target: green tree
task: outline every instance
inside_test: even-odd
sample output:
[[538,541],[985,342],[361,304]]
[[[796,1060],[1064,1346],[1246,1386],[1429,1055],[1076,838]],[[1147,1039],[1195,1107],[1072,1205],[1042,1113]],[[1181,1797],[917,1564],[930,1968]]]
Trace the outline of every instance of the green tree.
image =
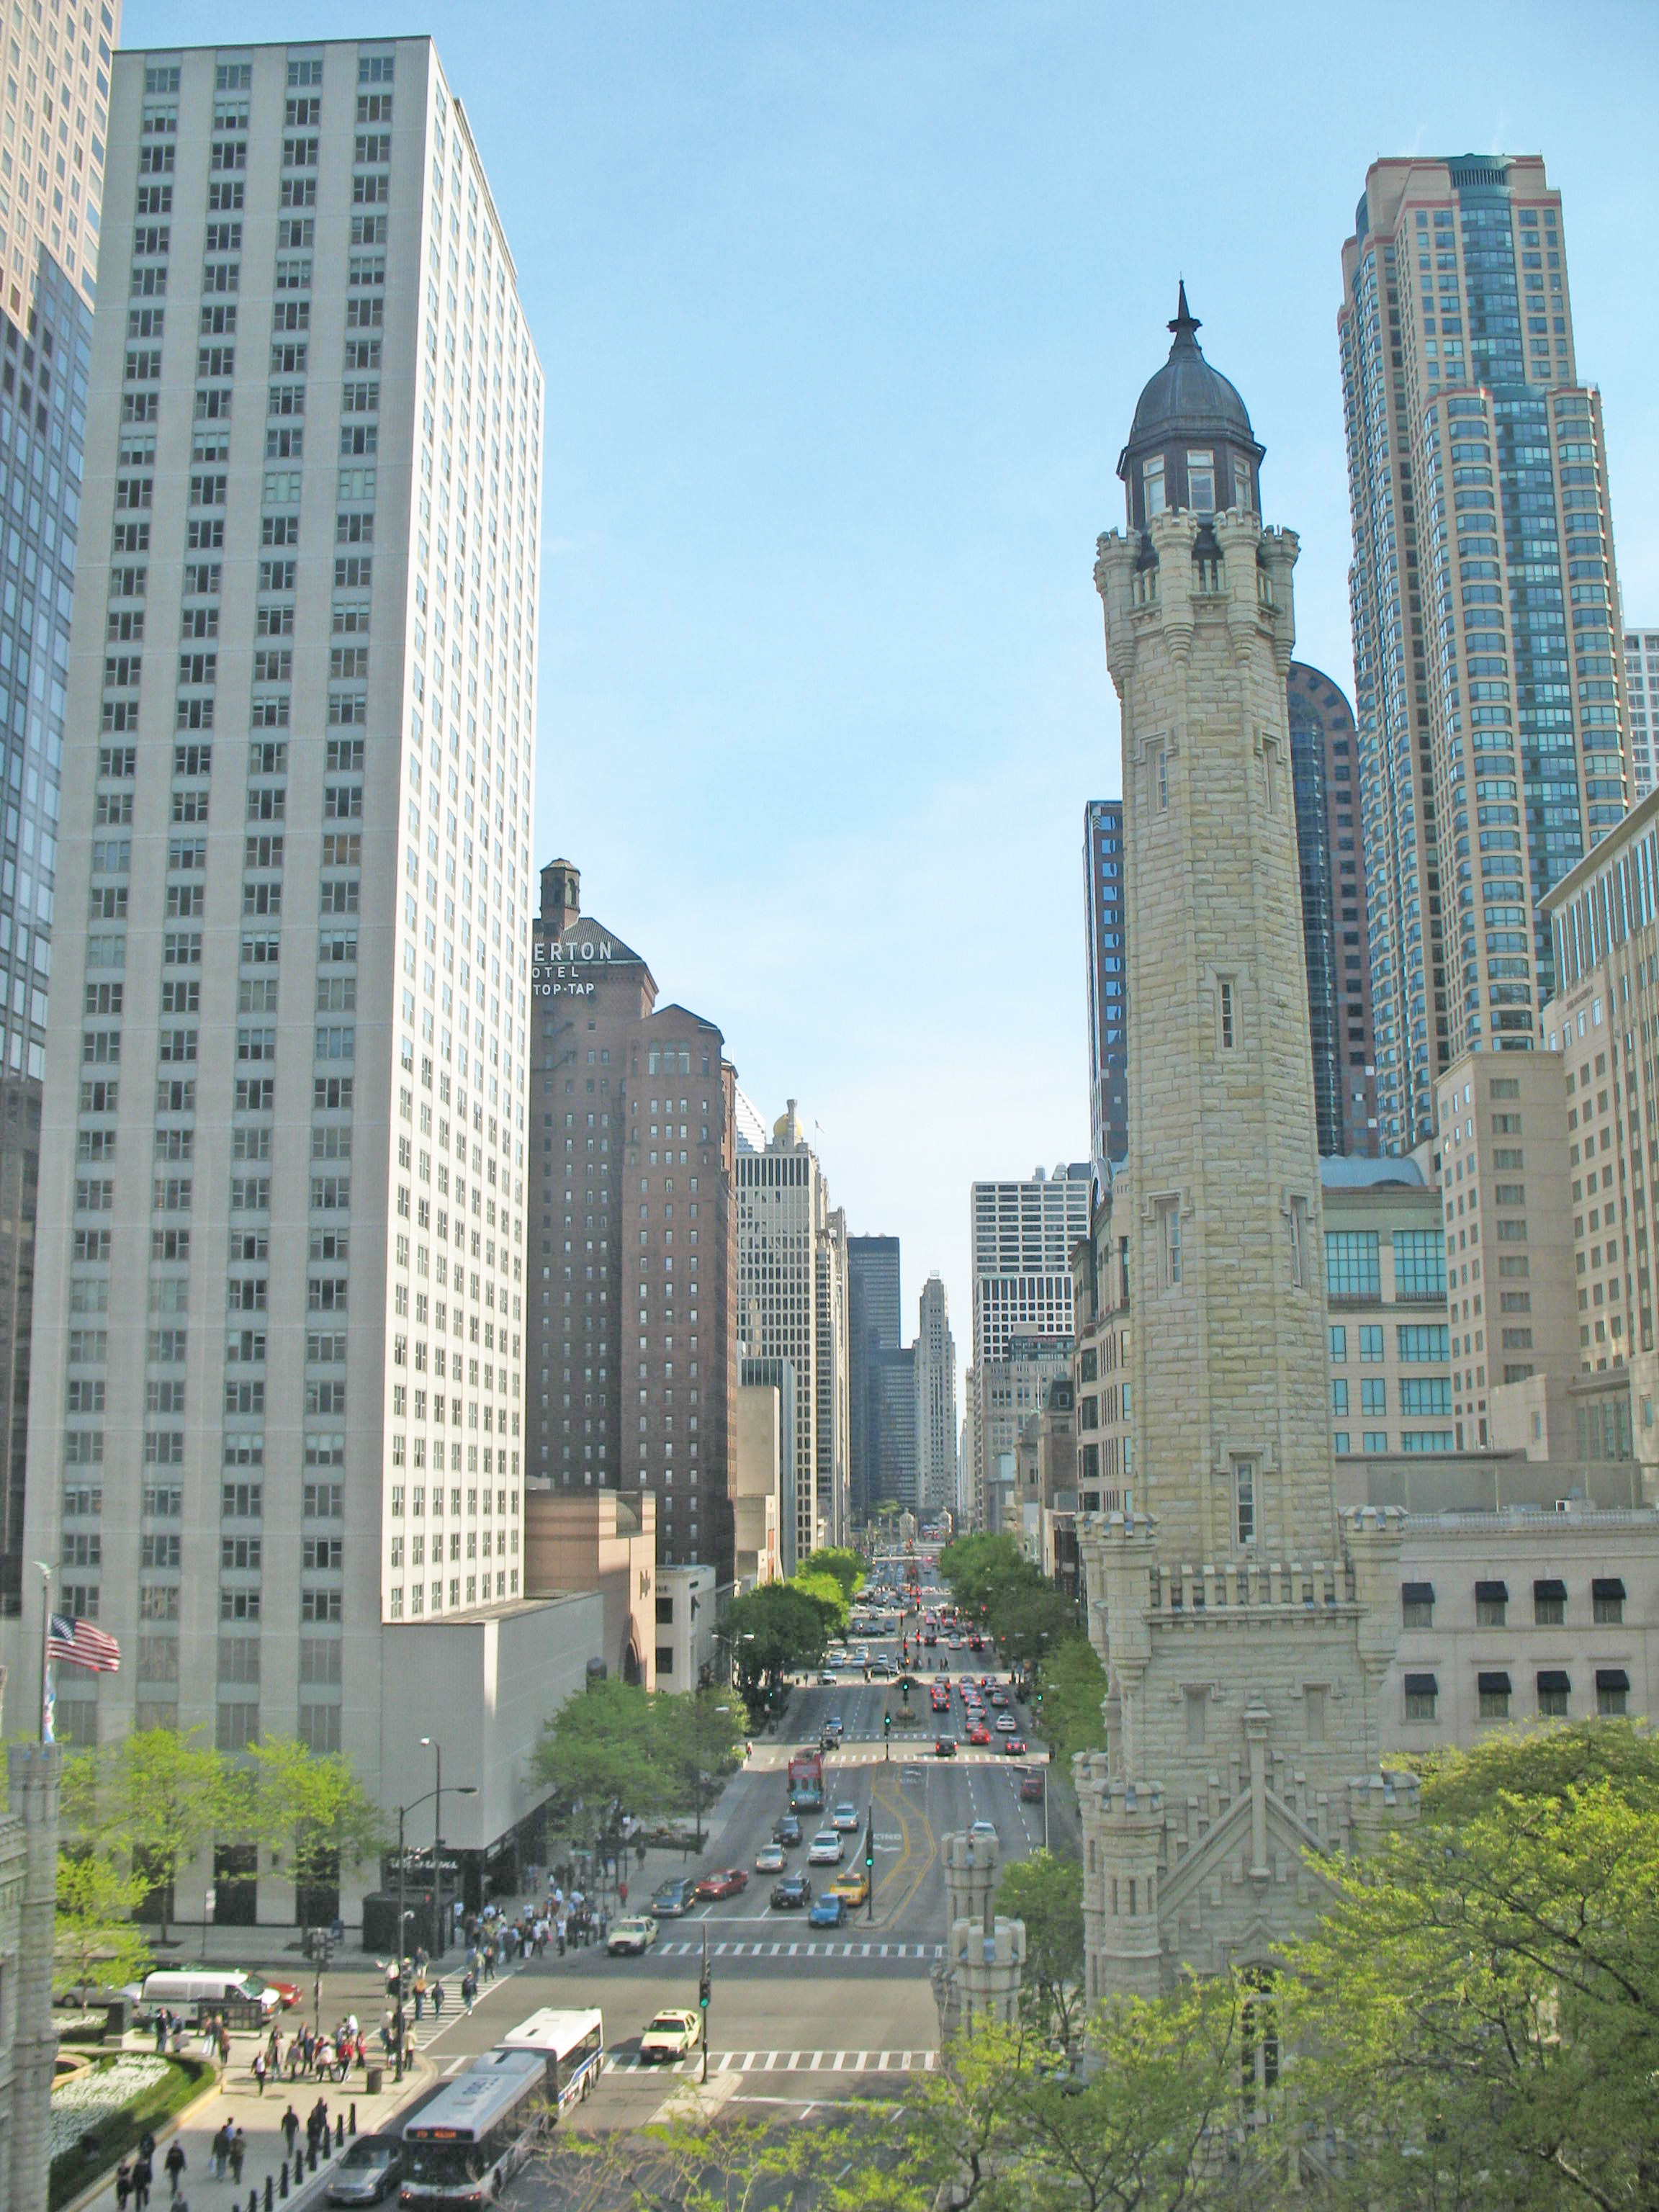
[[591,1843],[606,1824],[611,1809],[646,1820],[669,1809],[648,1693],[640,1686],[610,1678],[573,1693],[544,1725],[532,1760],[536,1778],[551,1790],[560,1813],[578,1834]]
[[1053,1856],[1045,1850],[1007,1866],[997,1891],[997,1911],[1024,1922],[1027,1959],[1020,1993],[1023,2018],[1046,2039],[1070,2047],[1083,2017],[1085,1969],[1082,1866],[1077,1860]]
[[780,1683],[786,1673],[820,1665],[827,1650],[829,1632],[825,1607],[793,1582],[763,1584],[732,1601],[725,1617],[722,1632],[730,1641],[738,1688],[750,1705],[757,1702],[765,1687]]
[[839,1580],[833,1574],[816,1572],[816,1558],[792,1578],[787,1586],[801,1593],[821,1612],[827,1637],[844,1633],[850,1618],[850,1606]]
[[1077,1608],[1068,1598],[1032,1570],[1036,1585],[1003,1586],[994,1593],[987,1621],[996,1641],[1000,1656],[1013,1667],[1035,1666],[1066,1641],[1079,1635]]
[[194,1861],[218,1826],[227,1793],[224,1764],[217,1753],[200,1741],[200,1732],[153,1729],[133,1731],[97,1761],[94,1776],[99,1834],[105,1844],[131,1854],[136,1870],[145,1877],[145,1895],[159,1899],[161,1943],[167,1942],[169,1901],[180,1873]]
[[1291,2075],[1290,2122],[1322,2135],[1334,2119],[1349,2128],[1352,2194],[1412,2212],[1455,2212],[1467,2206],[1625,2208],[1659,2198],[1659,2111],[1652,2096],[1659,2043],[1659,1746],[1632,1729],[1601,1721],[1528,1737],[1499,1736],[1438,1763],[1424,1784],[1421,1818],[1373,1858],[1328,1869],[1334,1899],[1315,1934],[1290,1950],[1282,1994],[1286,2032],[1302,2056]]
[[298,1890],[336,1885],[343,1873],[380,1850],[386,1839],[386,1820],[341,1753],[318,1753],[295,1739],[273,1737],[249,1747],[248,1786],[237,1808],[246,1826],[270,1848],[272,1863]]
[[940,1571],[962,1612],[977,1616],[981,1607],[988,1607],[994,1591],[1012,1585],[1027,1587],[1042,1580],[1012,1538],[1001,1534],[977,1534],[957,1540],[945,1547],[940,1555]]
[[1104,1748],[1104,1730],[1102,1707],[1106,1692],[1105,1674],[1098,1656],[1086,1636],[1074,1632],[1045,1650],[1039,1665],[1036,1686],[1041,1701],[1035,1706],[1036,1725],[1051,1748],[1051,1776],[1070,1784],[1072,1758],[1080,1751]]
[[844,1598],[850,1601],[855,1596],[866,1580],[864,1563],[858,1553],[848,1547],[823,1547],[811,1553],[803,1570],[804,1573],[814,1576],[830,1576],[840,1586]]
[[119,1857],[90,1844],[60,1845],[58,1866],[55,1944],[59,1978],[80,1991],[92,1986],[117,1985],[141,1978],[150,1960],[149,1945],[131,1917],[145,1895],[148,1884]]
[[709,1689],[682,1695],[652,1694],[648,1743],[660,1774],[659,1789],[675,1809],[694,1808],[701,1848],[702,1813],[722,1781],[742,1764],[746,1719],[740,1699],[732,1693]]

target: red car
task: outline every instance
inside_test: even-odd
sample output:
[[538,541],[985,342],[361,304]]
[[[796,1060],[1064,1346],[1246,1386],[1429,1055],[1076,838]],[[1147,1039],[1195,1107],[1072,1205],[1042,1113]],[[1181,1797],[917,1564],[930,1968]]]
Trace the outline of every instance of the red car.
[[699,1899],[715,1901],[738,1894],[746,1888],[748,1877],[744,1870],[735,1867],[712,1871],[698,1881],[695,1887],[695,1893]]
[[982,1723],[975,1722],[969,1725],[965,1731],[965,1740],[969,1745],[982,1746],[988,1745],[992,1740],[988,1728]]
[[1026,1754],[1028,1747],[1024,1739],[1015,1735],[1011,1735],[1003,1739],[1003,1747],[1006,1753],[1011,1755],[1022,1756]]

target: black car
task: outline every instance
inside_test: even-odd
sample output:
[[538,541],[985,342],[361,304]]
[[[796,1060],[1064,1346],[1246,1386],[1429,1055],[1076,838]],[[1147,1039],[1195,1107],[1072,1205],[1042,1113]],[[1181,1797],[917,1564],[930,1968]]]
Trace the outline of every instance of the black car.
[[794,1814],[785,1814],[775,1822],[772,1832],[772,1840],[787,1848],[798,1847],[803,1839],[803,1832],[799,1819]]
[[813,1893],[811,1884],[804,1875],[790,1875],[783,1877],[774,1887],[770,1893],[770,1902],[773,1907],[781,1910],[804,1909],[811,1905]]

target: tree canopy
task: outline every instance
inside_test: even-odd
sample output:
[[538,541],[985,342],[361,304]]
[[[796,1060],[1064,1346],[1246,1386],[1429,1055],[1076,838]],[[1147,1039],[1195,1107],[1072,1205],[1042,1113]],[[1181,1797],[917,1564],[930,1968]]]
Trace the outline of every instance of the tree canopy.
[[720,1778],[733,1770],[741,1755],[744,1717],[737,1700],[709,1691],[682,1695],[654,1692],[613,1678],[574,1692],[545,1725],[533,1759],[536,1777],[552,1790],[558,1810],[576,1832],[597,1838],[619,1814],[643,1820],[694,1808]]
[[844,1598],[850,1601],[862,1587],[866,1578],[864,1563],[860,1554],[849,1547],[823,1547],[810,1554],[802,1571],[815,1576],[830,1576],[840,1585]]
[[1046,2040],[1069,2047],[1084,2016],[1085,1956],[1082,1868],[1080,1862],[1042,1850],[1011,1863],[1005,1869],[996,1894],[996,1909],[1001,1915],[1023,1920],[1026,1936],[1026,1961],[1020,1992],[1023,2019]]
[[765,1583],[732,1600],[723,1620],[722,1633],[730,1642],[737,1684],[742,1697],[753,1703],[767,1686],[777,1685],[787,1673],[820,1665],[827,1651],[830,1630],[828,1607],[795,1582]]

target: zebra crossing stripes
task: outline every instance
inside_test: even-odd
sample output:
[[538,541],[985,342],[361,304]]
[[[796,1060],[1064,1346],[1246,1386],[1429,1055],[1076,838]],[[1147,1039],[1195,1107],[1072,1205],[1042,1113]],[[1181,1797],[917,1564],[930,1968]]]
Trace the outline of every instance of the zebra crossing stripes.
[[[762,2051],[709,2052],[710,2075],[804,2073],[896,2074],[938,2069],[939,2053],[930,2051]],[[637,2054],[607,2055],[604,2064],[606,2073],[659,2073],[683,2075],[701,2072],[701,2053],[661,2065],[645,2066]]]
[[[899,1942],[769,1942],[738,1940],[709,1944],[709,1958],[854,1959],[941,1959],[944,1954],[944,1946]],[[672,1942],[656,1945],[653,1955],[659,1957],[702,1956],[702,1943]]]

